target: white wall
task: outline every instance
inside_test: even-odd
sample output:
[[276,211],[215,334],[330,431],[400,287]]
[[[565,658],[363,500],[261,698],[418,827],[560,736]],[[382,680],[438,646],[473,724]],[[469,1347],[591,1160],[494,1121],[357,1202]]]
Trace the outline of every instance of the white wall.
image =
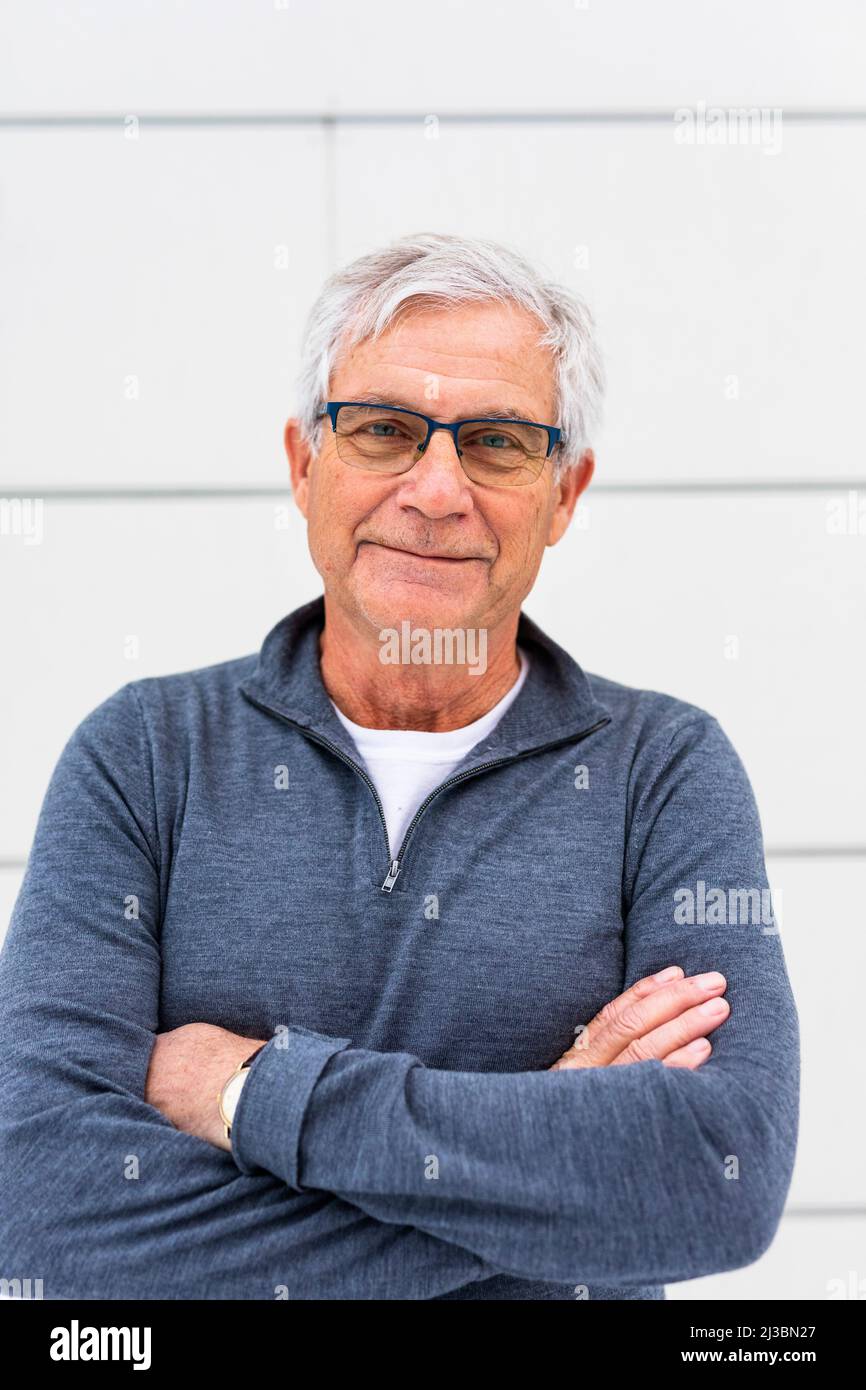
[[[0,50],[0,497],[43,500],[43,543],[0,535],[5,667],[0,725],[0,933],[8,920],[49,774],[74,723],[124,681],[253,652],[276,619],[319,590],[299,516],[289,507],[281,442],[302,321],[328,271],[394,235],[421,229],[466,231],[507,240],[586,293],[598,316],[611,382],[596,480],[567,540],[548,556],[527,610],[590,670],[688,698],[717,714],[743,755],[758,796],[803,1033],[802,1139],[789,1210],[774,1248],[749,1270],[669,1288],[670,1297],[826,1298],[833,1279],[866,1278],[866,1172],[862,1099],[866,1081],[858,983],[866,968],[863,708],[866,488],[862,410],[866,127],[861,59],[866,19],[856,0],[696,3],[685,0],[409,5],[392,1],[270,4],[15,0],[3,9],[13,40]],[[675,140],[675,109],[766,107],[765,144],[685,145]],[[138,660],[123,657],[127,637],[139,638]],[[854,524],[833,529],[839,507]]]

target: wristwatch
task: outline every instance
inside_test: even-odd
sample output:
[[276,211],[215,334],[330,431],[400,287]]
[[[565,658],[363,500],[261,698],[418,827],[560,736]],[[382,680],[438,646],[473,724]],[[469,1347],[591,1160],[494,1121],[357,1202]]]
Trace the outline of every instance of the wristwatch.
[[218,1099],[220,1115],[224,1125],[226,1139],[230,1140],[233,1119],[243,1086],[247,1076],[247,1072],[255,1058],[262,1049],[262,1045],[233,1071],[219,1092]]

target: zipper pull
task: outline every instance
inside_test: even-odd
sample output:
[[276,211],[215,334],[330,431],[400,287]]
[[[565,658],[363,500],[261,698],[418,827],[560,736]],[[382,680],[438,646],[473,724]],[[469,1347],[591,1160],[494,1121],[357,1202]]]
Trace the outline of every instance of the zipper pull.
[[399,873],[401,871],[399,861],[395,859],[391,863],[389,867],[388,873],[381,887],[381,891],[386,892],[391,892],[394,884]]

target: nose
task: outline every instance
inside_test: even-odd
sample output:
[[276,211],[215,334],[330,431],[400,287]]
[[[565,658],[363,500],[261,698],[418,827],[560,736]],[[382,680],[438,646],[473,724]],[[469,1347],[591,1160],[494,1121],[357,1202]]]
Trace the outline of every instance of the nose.
[[458,457],[453,436],[445,430],[433,430],[426,448],[409,471],[403,475],[399,498],[406,506],[413,506],[428,516],[435,517],[470,511],[474,504],[467,480]]

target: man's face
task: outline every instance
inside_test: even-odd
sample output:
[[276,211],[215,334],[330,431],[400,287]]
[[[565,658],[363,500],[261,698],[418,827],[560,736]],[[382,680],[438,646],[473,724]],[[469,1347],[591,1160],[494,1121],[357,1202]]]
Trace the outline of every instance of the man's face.
[[[300,443],[295,421],[289,421],[285,434],[295,498],[308,523],[309,546],[329,602],[338,604],[354,627],[398,628],[403,619],[425,628],[494,628],[517,612],[535,580],[545,546],[556,542],[566,529],[579,493],[592,476],[592,454],[561,484],[553,485],[553,454],[538,479],[523,487],[494,487],[475,484],[464,475],[451,435],[435,431],[425,452],[407,473],[389,478],[348,466],[339,457],[330,423],[325,421],[321,451],[312,459]],[[483,303],[410,311],[377,339],[362,342],[337,364],[331,378],[329,399],[364,402],[371,393],[444,421],[485,415],[495,408],[540,423],[556,425],[554,366],[549,352],[535,345],[542,325],[518,306]]]

